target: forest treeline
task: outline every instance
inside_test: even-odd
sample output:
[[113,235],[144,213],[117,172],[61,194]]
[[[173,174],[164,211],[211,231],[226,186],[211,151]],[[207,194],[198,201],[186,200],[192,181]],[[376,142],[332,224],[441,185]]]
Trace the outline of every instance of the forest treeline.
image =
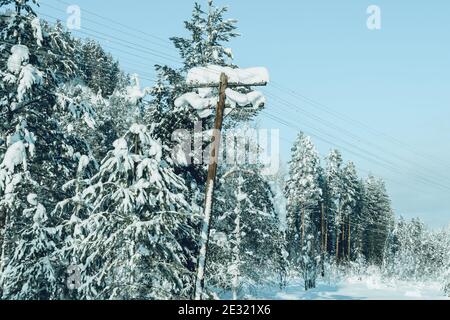
[[[193,297],[207,166],[200,164],[184,165],[174,159],[172,151],[178,143],[172,136],[175,129],[193,130],[200,117],[188,107],[173,105],[176,98],[190,91],[185,82],[186,72],[195,67],[209,65],[236,67],[228,42],[238,36],[235,20],[225,18],[228,9],[217,7],[210,0],[206,9],[195,3],[191,18],[184,23],[187,36],[170,38],[182,62],[181,66],[155,65],[157,77],[153,87],[142,88],[138,76],[125,73],[117,61],[95,41],[76,39],[61,23],[51,24],[35,15],[36,1],[22,0],[0,0],[0,203],[0,298],[6,299],[188,299]],[[300,275],[305,281],[305,289],[313,288],[318,280],[333,270],[349,270],[359,266],[377,265],[386,275],[410,279],[432,277],[448,279],[450,238],[448,231],[431,232],[419,221],[396,220],[384,182],[377,177],[360,178],[353,162],[345,163],[338,150],[334,150],[322,161],[309,137],[300,133],[293,147],[288,177],[265,177],[260,164],[220,164],[206,273],[207,287],[206,298],[220,298],[226,291],[241,299],[251,289],[271,282],[283,287],[292,276]],[[225,121],[225,131],[248,126],[261,109],[230,114]],[[202,130],[206,132],[213,127],[214,117],[202,118]],[[286,208],[280,208],[279,197],[286,199]]]

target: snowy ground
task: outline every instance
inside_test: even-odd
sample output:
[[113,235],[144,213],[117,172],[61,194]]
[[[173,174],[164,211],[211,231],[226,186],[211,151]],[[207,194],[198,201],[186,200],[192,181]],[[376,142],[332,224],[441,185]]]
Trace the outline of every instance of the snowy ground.
[[376,277],[367,277],[363,279],[351,278],[344,280],[337,284],[328,284],[321,282],[316,289],[305,292],[301,280],[292,282],[286,289],[282,290],[274,288],[264,288],[253,294],[249,299],[290,300],[450,300],[450,298],[444,296],[441,283],[432,282],[426,283],[419,283],[395,281],[382,281]]

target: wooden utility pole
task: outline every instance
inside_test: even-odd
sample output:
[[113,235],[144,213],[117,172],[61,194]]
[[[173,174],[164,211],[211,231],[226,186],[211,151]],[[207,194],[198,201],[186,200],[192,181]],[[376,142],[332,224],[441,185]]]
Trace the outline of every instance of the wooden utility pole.
[[[241,87],[264,86],[268,83],[262,82],[250,84],[230,83],[228,81],[228,76],[224,73],[220,74],[219,93],[219,100],[216,109],[216,115],[213,135],[211,143],[210,160],[206,185],[206,193],[204,209],[204,218],[201,233],[200,254],[197,263],[197,272],[194,295],[195,300],[203,300],[205,281],[205,273],[207,264],[209,240],[210,240],[211,223],[214,203],[214,192],[218,166],[219,153],[221,137],[221,132],[223,124],[226,99],[226,89],[230,87]],[[212,87],[212,85],[202,84],[197,86],[193,86],[193,88],[201,88]]]

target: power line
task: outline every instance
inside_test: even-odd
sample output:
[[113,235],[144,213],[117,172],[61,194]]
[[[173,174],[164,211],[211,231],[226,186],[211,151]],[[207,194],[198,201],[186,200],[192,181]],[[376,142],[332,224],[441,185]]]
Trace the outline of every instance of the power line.
[[[112,19],[93,12],[83,8],[83,12],[85,12],[91,15],[99,18],[104,20],[122,27],[132,31],[137,32],[143,35],[147,36],[167,44],[167,40],[158,36],[141,30],[137,28],[131,27],[122,23]],[[60,0],[54,0],[60,3],[64,4],[68,6],[72,5],[73,4]]]
[[[354,148],[363,152],[380,161],[384,162],[396,170],[401,169],[399,170],[403,169],[391,161],[385,159],[378,155],[376,155],[369,151],[365,150],[360,147],[348,142],[341,138],[336,136],[332,136],[322,131],[325,134],[329,136],[333,139],[337,139],[343,141],[343,143],[347,144]],[[334,125],[328,121],[320,117],[314,115],[308,112],[304,112],[308,117],[318,121],[322,124],[325,123],[329,127],[335,128],[337,131],[342,132],[340,128]],[[434,179],[430,179],[426,176],[421,175],[417,173],[412,174],[417,177],[421,180],[433,183],[440,186],[445,189],[450,190],[450,187]],[[300,108],[296,105],[291,104],[283,99],[278,97],[271,94],[266,94],[267,96],[272,97],[277,100],[284,105],[292,108],[295,110],[306,111]],[[400,159],[406,163],[410,163],[404,159]],[[313,128],[317,130],[319,129]]]
[[[170,46],[159,43],[148,39],[149,38],[140,37],[138,36],[134,33],[127,32],[122,29],[113,27],[111,25],[107,25],[103,23],[101,23],[96,20],[91,19],[84,17],[83,16],[83,21],[87,21],[97,25],[102,26],[115,31],[123,34],[129,36],[148,42],[161,47],[165,49],[174,50],[174,48]],[[47,7],[51,8],[60,12],[62,12],[66,13],[65,10],[56,7],[44,2],[41,0],[40,3]],[[86,10],[86,12],[88,12],[89,13],[90,12]],[[165,40],[162,42],[166,42]],[[85,11],[84,8],[83,11]]]
[[[377,162],[367,157],[363,154],[361,154],[343,146],[337,144],[326,138],[324,138],[319,134],[312,133],[307,131],[307,134],[317,139],[330,145],[332,145],[358,157],[366,160],[372,163]],[[274,121],[279,123],[296,131],[300,131],[303,129],[275,115],[273,115],[265,111],[262,111],[262,114],[266,115],[266,116]],[[395,173],[398,173],[397,170],[386,166],[381,163],[376,163],[381,167],[388,169]],[[430,183],[421,182],[424,184],[436,186]],[[417,189],[416,191],[422,192],[422,190]],[[411,185],[407,187],[412,188]],[[404,186],[406,185],[401,184]]]
[[426,154],[421,153],[414,147],[396,138],[378,130],[358,120],[354,119],[347,115],[336,111],[325,105],[311,99],[294,90],[285,88],[274,81],[272,81],[272,86],[277,89],[286,93],[294,98],[303,100],[308,104],[317,108],[318,108],[331,115],[346,122],[359,127],[365,130],[378,137],[382,137],[403,148],[408,150],[414,154],[419,156],[425,159],[441,162],[441,166],[446,168],[450,168],[450,165]]
[[[74,66],[79,67],[81,66],[86,67],[91,67],[100,70],[106,71],[110,71],[110,69],[105,67],[99,66],[98,64],[90,63],[85,63],[78,62],[74,63]],[[66,59],[73,58],[69,56],[52,53],[51,54],[52,56],[61,58]],[[2,40],[0,40],[0,43],[3,43],[4,45],[13,46],[18,44],[14,43],[13,43]],[[157,82],[156,81],[155,79],[139,76],[140,79],[143,79],[153,83]]]
[[[113,36],[97,31],[88,28],[84,28],[83,30],[77,30],[77,32],[83,34],[94,37],[113,43],[118,44],[127,48],[139,51],[141,53],[145,53],[154,56],[158,58],[167,60],[171,62],[179,63],[181,61],[170,58],[170,55],[166,55],[158,53],[159,52],[148,48],[144,46],[141,46],[132,42],[126,41],[128,40],[123,40],[117,37]],[[58,20],[58,18],[53,16],[42,13],[37,11],[38,14],[52,19]],[[143,59],[148,59],[141,56],[137,56]],[[94,33],[100,34],[100,36],[92,34]],[[135,49],[140,47],[145,49]],[[111,40],[109,39],[115,39],[118,41]],[[91,32],[84,31],[85,29]],[[157,63],[154,59],[153,61]],[[122,43],[119,42],[124,42]]]

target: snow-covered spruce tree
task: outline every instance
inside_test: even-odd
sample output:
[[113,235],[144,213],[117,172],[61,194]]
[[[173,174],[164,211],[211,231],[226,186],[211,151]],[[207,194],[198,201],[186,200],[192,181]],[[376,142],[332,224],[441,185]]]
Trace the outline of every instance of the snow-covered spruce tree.
[[[29,237],[34,235],[39,236],[40,229],[35,227],[34,214],[24,214],[35,207],[27,199],[33,194],[47,213],[47,218],[41,219],[43,228],[51,226],[56,222],[50,214],[57,202],[63,199],[64,193],[61,188],[68,178],[74,174],[79,156],[87,151],[83,142],[76,137],[66,134],[59,124],[55,92],[58,85],[74,77],[76,68],[69,53],[73,44],[60,42],[56,32],[43,32],[43,24],[34,14],[30,6],[31,1],[3,1],[1,5],[16,4],[15,12],[2,17],[0,35],[2,50],[0,62],[0,136],[5,150],[0,161],[0,214],[3,230],[1,261],[0,270],[15,270],[20,273],[26,269],[17,269],[12,266],[20,264],[19,258],[30,267],[39,265],[44,257],[39,256],[35,250],[27,250],[21,255],[15,255],[17,247],[20,243],[40,244]],[[15,283],[15,279],[25,279],[27,274],[2,274],[3,298],[7,299],[24,297],[37,299],[48,298],[52,288],[52,279],[43,280],[52,274],[36,266],[36,271],[43,272],[34,276],[41,280],[38,288],[13,288],[26,282]],[[37,282],[27,282],[29,286]],[[51,245],[45,249],[51,250]]]
[[57,271],[55,267],[56,262],[54,253],[56,248],[53,240],[55,229],[48,226],[49,220],[45,207],[39,203],[35,194],[29,194],[27,199],[30,206],[29,209],[23,210],[23,214],[28,218],[26,223],[31,223],[31,226],[21,225],[24,229],[19,241],[15,244],[14,252],[10,257],[2,273],[0,285],[2,286],[3,294],[3,299],[24,300],[42,299],[59,298],[53,294],[58,291]]
[[327,190],[324,192],[327,196],[326,200],[327,204],[326,209],[328,231],[329,235],[328,239],[331,250],[330,253],[334,255],[337,263],[339,261],[340,253],[340,244],[342,217],[342,170],[343,162],[341,154],[338,150],[332,150],[326,159],[326,167],[324,172]]
[[300,133],[292,150],[292,158],[290,162],[289,178],[286,186],[287,208],[287,232],[286,230],[287,246],[292,266],[301,270],[305,283],[305,289],[308,290],[315,287],[316,278],[319,271],[318,263],[320,262],[320,234],[316,224],[316,220],[320,220],[319,205],[322,193],[320,187],[320,158],[310,138]]
[[[77,79],[63,84],[59,87],[57,92],[58,102],[62,109],[70,111],[70,114],[60,115],[60,121],[64,129],[71,134],[75,134],[83,138],[87,143],[90,149],[90,154],[98,163],[104,158],[113,142],[125,134],[132,124],[137,122],[142,124],[143,120],[143,110],[146,105],[145,98],[148,97],[149,89],[141,88],[139,79],[136,74],[131,77],[121,74],[121,81],[116,84],[116,88],[114,92],[105,99],[99,90],[97,93],[83,82]],[[74,116],[81,120],[74,122]]]
[[79,265],[81,269],[81,285],[76,296],[80,299],[163,299],[188,298],[191,290],[190,286],[193,282],[192,273],[185,267],[192,258],[191,254],[184,245],[183,240],[193,237],[188,204],[182,194],[186,189],[183,181],[173,171],[163,157],[161,145],[153,139],[145,126],[134,124],[125,136],[114,142],[114,148],[103,161],[98,173],[87,182],[73,198],[61,202],[57,209],[62,215],[73,215],[58,232],[68,240],[62,251],[67,265]]
[[370,176],[366,180],[365,186],[364,201],[364,215],[366,223],[366,227],[364,231],[363,239],[363,252],[369,264],[381,265],[383,261],[383,257],[386,241],[393,227],[394,220],[394,216],[389,197],[386,190],[385,183],[380,179]]

